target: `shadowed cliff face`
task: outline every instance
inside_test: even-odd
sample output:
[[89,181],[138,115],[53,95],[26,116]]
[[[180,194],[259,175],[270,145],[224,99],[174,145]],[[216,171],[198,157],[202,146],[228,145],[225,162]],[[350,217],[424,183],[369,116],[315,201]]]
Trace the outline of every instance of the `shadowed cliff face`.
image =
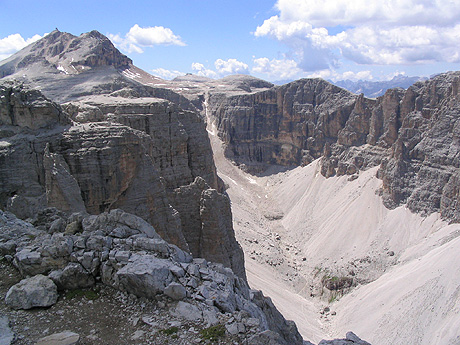
[[316,79],[304,79],[259,93],[222,98],[214,100],[212,94],[210,98],[210,106],[211,118],[215,123],[221,137],[227,145],[227,155],[239,163],[252,164],[266,164],[297,165],[302,163],[308,163],[322,155],[326,144],[331,144],[339,141],[348,146],[364,144],[366,140],[365,136],[366,126],[360,119],[370,115],[369,106],[373,101],[363,99],[322,80]]
[[[65,106],[73,111],[74,119],[82,122],[74,124],[60,106],[50,101],[40,93],[17,83],[3,82],[0,89],[0,131],[1,135],[0,156],[0,206],[24,218],[32,218],[45,207],[52,206],[68,213],[81,212],[96,214],[119,208],[139,216],[148,221],[164,239],[200,257],[209,258],[230,267],[240,276],[245,277],[242,251],[235,239],[231,221],[230,204],[228,198],[220,193],[222,189],[214,165],[211,148],[204,123],[197,114],[182,110],[168,101],[151,98],[134,100],[117,97],[92,98],[88,104],[80,103]],[[200,190],[183,198],[178,196],[196,182],[200,178]],[[198,208],[186,210],[186,204],[198,204]]]
[[381,165],[378,175],[383,181],[382,191],[385,204],[390,208],[406,203],[412,211],[426,213],[440,211],[445,218],[458,222],[459,200],[458,176],[460,143],[458,138],[460,111],[459,94],[459,72],[442,74],[426,82],[417,83],[406,91],[401,89],[388,90],[385,95],[374,100],[352,94],[319,79],[305,79],[257,93],[228,96],[210,94],[208,102],[208,116],[218,129],[218,133],[226,145],[225,155],[252,172],[262,171],[272,164],[291,166],[309,163],[322,156],[322,174],[327,177],[336,175],[353,174],[372,166]]

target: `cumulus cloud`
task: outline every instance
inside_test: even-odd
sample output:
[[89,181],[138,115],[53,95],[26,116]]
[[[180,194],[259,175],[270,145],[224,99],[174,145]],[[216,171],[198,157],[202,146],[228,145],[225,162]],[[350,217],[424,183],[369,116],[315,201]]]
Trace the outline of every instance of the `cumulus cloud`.
[[217,59],[214,63],[218,74],[222,76],[233,74],[249,74],[248,65],[242,62],[235,59],[229,59],[225,61],[221,59]]
[[218,78],[234,74],[249,74],[249,66],[246,64],[236,59],[231,59],[225,60],[221,59],[217,59],[214,63],[215,70],[207,68],[202,64],[197,62],[192,63],[192,70],[198,75],[207,77],[212,78]]
[[311,78],[321,78],[327,80],[337,81],[342,80],[352,80],[350,81],[366,80],[370,81],[374,79],[372,72],[368,70],[356,72],[351,71],[347,71],[340,73],[336,71],[328,69],[324,69],[326,70],[321,70],[311,74],[306,77]]
[[129,53],[135,52],[138,53],[143,53],[143,48],[148,47],[152,47],[158,45],[173,45],[184,46],[186,45],[182,40],[180,36],[175,35],[171,29],[160,26],[142,28],[136,23],[123,38],[117,34],[108,34],[108,36],[112,41],[116,45],[122,50]]
[[254,73],[263,74],[267,75],[269,79],[276,80],[280,80],[293,79],[298,77],[302,73],[302,69],[298,68],[297,62],[291,59],[271,59],[264,57],[262,58],[257,58],[253,59],[254,67],[253,65],[252,72]]
[[208,69],[202,64],[197,62],[193,62],[195,63],[192,63],[192,69],[197,75],[211,78],[215,78],[218,77],[217,73],[214,71],[210,69]]
[[0,60],[6,59],[6,58],[30,44],[43,37],[37,34],[30,38],[24,39],[21,35],[17,33],[18,34],[13,34],[1,39],[0,40]]
[[153,75],[161,78],[170,80],[175,78],[176,77],[185,75],[186,73],[181,72],[176,70],[169,70],[163,68],[159,68],[152,70],[152,72]]
[[268,19],[256,29],[254,34],[258,37],[265,36],[273,38],[288,45],[291,49],[291,53],[298,63],[299,67],[306,71],[314,71],[338,66],[341,59],[347,59],[359,64],[415,64],[431,62],[460,62],[460,23],[460,1],[428,0],[390,0],[386,1],[376,0],[326,0],[322,1],[310,0],[278,0],[276,7],[280,13]]

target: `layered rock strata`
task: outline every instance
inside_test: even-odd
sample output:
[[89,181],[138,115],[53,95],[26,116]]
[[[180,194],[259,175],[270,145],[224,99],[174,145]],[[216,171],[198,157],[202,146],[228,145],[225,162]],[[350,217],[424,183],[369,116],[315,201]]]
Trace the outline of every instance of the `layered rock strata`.
[[352,94],[319,79],[304,79],[257,93],[213,97],[212,93],[208,98],[208,117],[215,125],[226,146],[226,156],[254,172],[263,170],[270,164],[293,166],[309,163],[315,159],[322,157],[322,174],[327,177],[346,174],[353,175],[366,168],[381,165],[378,175],[383,181],[382,195],[387,208],[405,204],[414,212],[431,213],[439,210],[446,219],[458,222],[459,200],[458,176],[460,144],[458,138],[460,112],[459,93],[459,72],[451,72],[415,84],[406,91],[402,89],[391,89],[375,100]]
[[[1,113],[0,180],[0,206],[24,218],[34,218],[38,212],[48,206],[54,206],[67,213],[82,211],[97,214],[116,208],[120,208],[142,217],[155,227],[162,237],[198,257],[207,257],[233,268],[244,278],[244,268],[242,252],[234,237],[228,198],[221,194],[222,189],[216,174],[209,142],[203,122],[198,115],[188,111],[182,111],[170,102],[151,98],[132,100],[104,97],[84,107],[85,111],[80,111],[80,105],[66,105],[72,112],[74,120],[82,123],[73,122],[61,108],[38,92],[16,83],[4,82],[1,87]],[[195,199],[186,200],[176,197],[182,188],[187,189],[197,178],[202,178],[204,183],[201,193],[189,195]],[[177,210],[187,203],[199,203],[200,207],[183,215]],[[194,241],[195,236],[205,243],[217,245],[196,247]],[[212,220],[217,217],[226,217],[225,226]],[[88,107],[95,111],[88,115]]]

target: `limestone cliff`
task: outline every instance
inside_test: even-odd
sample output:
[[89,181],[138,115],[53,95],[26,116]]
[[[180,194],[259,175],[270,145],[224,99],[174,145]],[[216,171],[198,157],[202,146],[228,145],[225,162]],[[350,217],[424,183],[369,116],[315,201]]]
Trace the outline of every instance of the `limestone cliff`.
[[382,195],[388,208],[405,203],[414,212],[430,213],[438,210],[447,219],[458,222],[459,200],[458,176],[460,144],[458,138],[460,111],[459,94],[459,72],[443,74],[425,82],[416,83],[406,91],[402,89],[391,89],[375,100],[352,94],[319,79],[304,79],[257,93],[233,95],[208,95],[208,116],[215,125],[226,146],[226,155],[237,163],[254,172],[261,171],[271,164],[292,166],[308,163],[322,156],[322,173],[325,177],[347,174],[352,175],[371,166],[381,165],[378,175],[383,181]]
[[[92,215],[118,208],[136,214],[151,223],[164,239],[179,246],[197,256],[208,257],[225,264],[244,277],[244,268],[242,252],[234,237],[230,212],[223,212],[226,203],[229,211],[229,199],[220,194],[221,188],[216,173],[209,142],[203,121],[197,114],[182,110],[170,102],[153,98],[130,100],[119,97],[101,97],[82,107],[94,110],[91,116],[79,109],[80,105],[66,105],[73,113],[75,122],[56,104],[50,101],[39,92],[20,84],[6,81],[1,84],[1,115],[0,180],[0,206],[24,218],[33,218],[43,207],[54,206],[66,212],[86,211]],[[202,178],[204,182],[202,193],[186,199],[175,197],[197,178]],[[178,210],[186,203],[200,203],[199,208],[182,216]],[[188,246],[194,236],[207,243],[196,250],[194,246]],[[225,216],[226,227],[206,220]],[[199,222],[189,222],[193,218]],[[207,202],[208,198],[216,201]]]

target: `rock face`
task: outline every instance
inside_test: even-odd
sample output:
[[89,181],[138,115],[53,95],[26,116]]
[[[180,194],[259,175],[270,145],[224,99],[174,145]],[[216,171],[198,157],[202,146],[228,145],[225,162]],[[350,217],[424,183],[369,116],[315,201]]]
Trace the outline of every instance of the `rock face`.
[[[297,165],[304,161],[310,161],[322,155],[326,144],[336,142],[350,116],[357,117],[368,111],[368,105],[372,102],[363,99],[361,108],[357,106],[358,97],[325,81],[317,79],[305,79],[254,94],[231,96],[227,98],[214,100],[212,94],[209,101],[212,120],[216,125],[220,135],[227,147],[226,154],[238,163],[253,164],[266,164]],[[348,142],[358,144],[362,139],[362,135],[353,140]]]
[[36,43],[25,48],[22,54],[14,56],[6,60],[0,70],[0,77],[4,77],[32,64],[38,63],[46,67],[51,66],[67,74],[77,74],[88,68],[94,68],[102,66],[112,66],[116,68],[125,68],[132,64],[132,60],[119,52],[113,45],[108,38],[96,31],[92,31],[77,37],[71,34],[55,30]]
[[[197,114],[182,110],[168,101],[151,98],[131,100],[118,97],[100,97],[91,101],[89,105],[95,115],[81,114],[79,105],[73,105],[74,119],[84,122],[70,124],[71,120],[61,107],[47,99],[38,92],[16,83],[4,82],[2,88],[1,106],[2,112],[0,155],[0,207],[9,210],[24,219],[34,217],[46,207],[55,207],[67,213],[82,212],[97,214],[117,207],[137,215],[150,223],[167,241],[175,244],[197,256],[206,257],[231,267],[244,277],[244,266],[242,252],[234,237],[230,211],[222,212],[230,201],[221,194],[222,188],[216,173],[209,141],[203,121]],[[189,195],[190,199],[176,197],[182,189],[186,190],[196,178],[202,178],[205,184],[202,192],[214,190],[216,193]],[[217,251],[214,247],[189,247],[188,240],[192,243],[194,238],[212,238],[214,232],[224,242]],[[228,217],[223,227],[220,223],[204,224],[204,220],[213,217]],[[204,205],[181,216],[181,211],[187,203]],[[206,201],[215,198],[216,203]]]
[[346,174],[353,175],[366,168],[381,165],[378,175],[383,181],[383,197],[387,208],[405,204],[414,212],[431,213],[439,210],[445,219],[458,222],[459,200],[458,176],[460,143],[458,137],[460,112],[459,93],[459,71],[443,74],[425,82],[416,83],[407,90],[397,89],[388,90],[383,96],[373,100],[351,94],[322,80],[312,79],[301,80],[265,91],[248,94],[208,97],[208,116],[218,129],[218,133],[226,145],[226,155],[251,171],[261,171],[271,164],[278,164],[288,166],[306,164],[322,156],[321,173],[327,177]]
[[58,297],[56,284],[49,278],[40,274],[29,278],[25,279],[10,288],[5,298],[5,301],[7,305],[14,309],[29,309],[35,307],[47,307],[56,303]]
[[[180,300],[175,312],[186,318],[190,315],[196,315],[203,320],[213,324],[220,314],[231,313],[236,318],[240,314],[252,319],[251,326],[257,326],[258,332],[270,330],[278,335],[282,343],[297,345],[302,344],[302,339],[294,323],[285,320],[268,299],[259,291],[251,290],[245,280],[235,275],[231,269],[204,259],[194,259],[186,252],[173,245],[169,244],[158,235],[153,227],[140,218],[119,210],[113,210],[108,213],[80,217],[76,214],[62,220],[68,225],[62,227],[63,232],[52,233],[32,227],[32,225],[17,219],[10,214],[0,213],[3,222],[0,228],[0,243],[4,243],[14,238],[18,246],[9,253],[14,255],[14,265],[24,274],[33,275],[39,273],[49,274],[49,278],[39,274],[12,287],[6,298],[7,303],[14,308],[49,305],[48,300],[56,301],[57,289],[52,280],[61,288],[81,287],[82,275],[87,287],[99,280],[114,288],[137,296],[155,300],[167,296],[174,300]],[[54,299],[47,298],[45,302],[35,303],[38,299],[35,292],[27,293],[34,302],[19,306],[19,302],[24,303],[25,299],[22,286],[31,285],[40,287],[45,284],[53,287]],[[74,222],[79,222],[81,231],[74,233],[66,233],[67,226]],[[53,217],[53,212],[48,212],[49,217]]]

